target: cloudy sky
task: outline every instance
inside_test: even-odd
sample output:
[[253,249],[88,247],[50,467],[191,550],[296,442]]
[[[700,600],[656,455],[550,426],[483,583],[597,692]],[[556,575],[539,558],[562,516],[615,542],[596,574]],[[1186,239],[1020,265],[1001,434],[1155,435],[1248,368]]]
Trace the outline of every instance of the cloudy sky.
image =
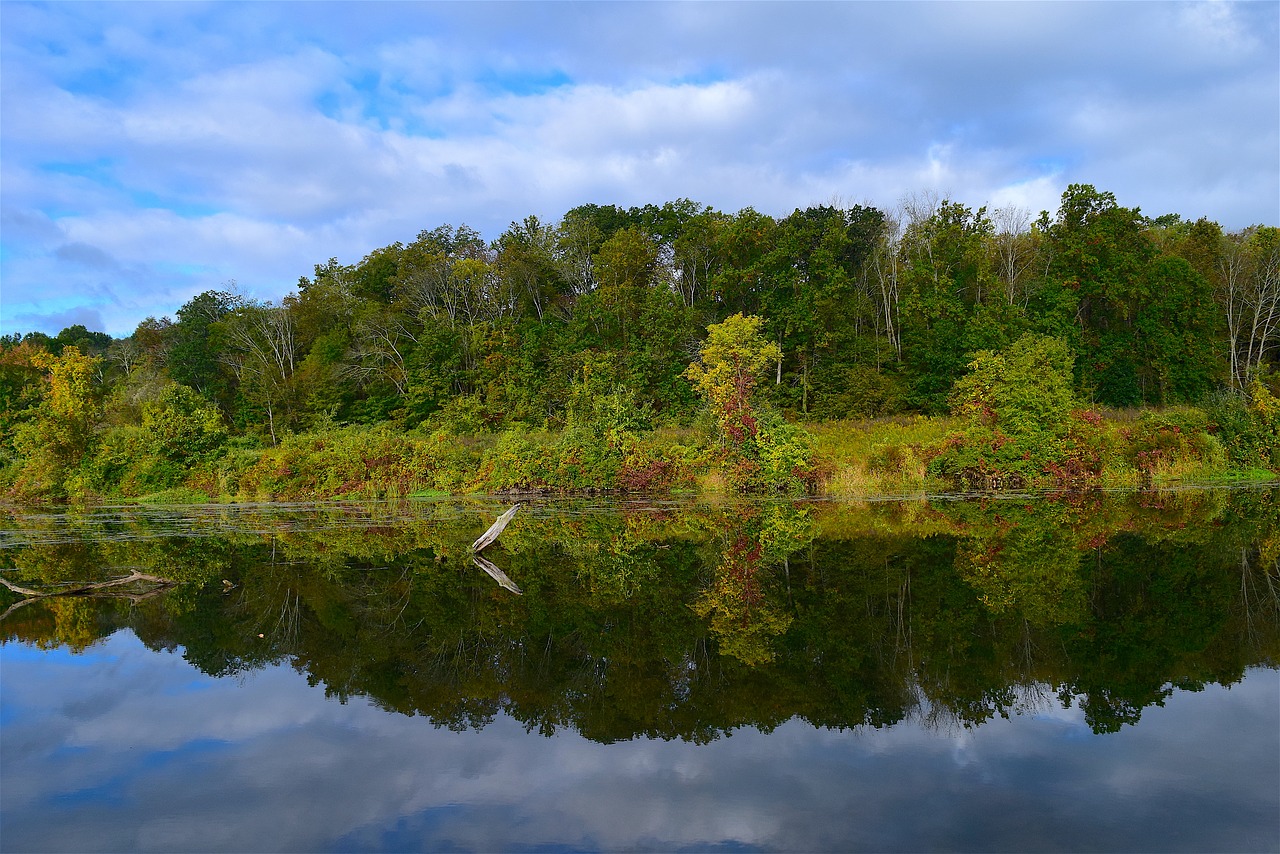
[[75,322],[122,337],[146,316],[172,315],[190,296],[233,280],[252,297],[277,300],[329,256],[350,264],[379,247],[444,223],[472,225],[490,239],[529,213],[551,221],[581,203],[635,205],[687,197],[730,212],[749,206],[774,215],[832,200],[893,206],[906,194],[930,190],[966,203],[1054,210],[1067,183],[1088,182],[1149,213],[1211,217],[1230,229],[1280,221],[1280,3],[676,3],[438,4],[26,3],[0,1],[0,333],[58,330]]

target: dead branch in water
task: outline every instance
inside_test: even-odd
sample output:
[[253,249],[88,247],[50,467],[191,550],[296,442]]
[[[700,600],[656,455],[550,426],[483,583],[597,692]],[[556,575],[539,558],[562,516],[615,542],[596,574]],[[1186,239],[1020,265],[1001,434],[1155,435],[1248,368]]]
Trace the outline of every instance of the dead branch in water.
[[521,505],[516,504],[497,519],[493,525],[472,544],[472,550],[477,553],[493,543],[497,539],[514,516]]
[[[20,586],[0,576],[0,584],[12,591],[27,598],[12,605],[0,616],[0,621],[22,607],[37,601],[59,597],[124,598],[136,603],[152,597],[174,586],[176,582],[168,579],[134,570],[129,575],[101,582],[72,582],[64,585],[61,589],[39,590]],[[138,582],[154,585],[142,591],[123,591],[115,589]]]

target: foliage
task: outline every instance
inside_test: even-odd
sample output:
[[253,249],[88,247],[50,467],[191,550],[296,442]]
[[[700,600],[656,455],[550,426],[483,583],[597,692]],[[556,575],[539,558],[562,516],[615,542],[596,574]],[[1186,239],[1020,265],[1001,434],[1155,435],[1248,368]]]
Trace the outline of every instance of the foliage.
[[757,385],[763,371],[780,358],[781,349],[761,336],[762,320],[738,314],[708,328],[708,337],[701,350],[700,360],[691,364],[686,374],[706,403],[719,428],[719,438],[726,448],[724,461],[729,484],[738,491],[759,491],[804,492],[813,488],[816,482],[810,437],[803,429],[789,424],[776,413],[758,410],[754,399]]
[[1074,400],[1071,381],[1073,357],[1065,341],[1027,332],[1002,352],[980,351],[971,364],[969,373],[956,383],[952,398],[953,414],[966,422],[965,432],[951,436],[929,466],[932,473],[976,488],[1006,480],[1012,485],[1029,483],[1041,479],[1049,466],[1062,458]]
[[739,313],[708,327],[706,340],[701,347],[699,360],[691,364],[685,374],[707,405],[719,427],[722,438],[736,446],[742,446],[755,438],[758,428],[753,397],[763,372],[781,358],[780,347],[764,339],[761,333],[763,322],[759,317],[743,315]]
[[1260,379],[1254,379],[1246,392],[1224,391],[1211,401],[1207,410],[1215,434],[1223,446],[1228,459],[1233,466],[1244,469],[1253,467],[1280,471],[1280,401]]
[[1217,439],[1208,432],[1208,414],[1195,407],[1143,413],[1137,425],[1131,432],[1127,446],[1130,463],[1147,483],[1159,478],[1169,478],[1221,466],[1223,450]]
[[[1149,218],[1097,187],[1074,183],[1038,222],[1013,207],[990,211],[924,193],[907,196],[893,211],[862,205],[814,205],[777,218],[749,208],[728,214],[686,199],[639,207],[581,204],[554,222],[525,216],[491,242],[466,225],[439,224],[345,264],[330,257],[275,304],[248,300],[231,284],[193,296],[170,317],[148,318],[121,340],[73,324],[59,333],[0,336],[0,484],[23,500],[129,494],[166,483],[231,495],[260,460],[223,442],[282,445],[295,436],[363,426],[415,433],[405,444],[417,464],[393,476],[376,465],[360,489],[376,492],[413,483],[428,489],[661,489],[716,482],[738,489],[791,490],[821,482],[833,493],[862,494],[876,484],[901,492],[973,478],[1133,482],[1143,477],[1117,423],[1090,424],[1089,407],[1205,406],[1226,457],[1200,454],[1198,464],[1146,467],[1157,480],[1219,465],[1257,473],[1276,464],[1267,399],[1251,385],[1273,374],[1280,347],[1280,230],[1264,224],[1229,233],[1207,219]],[[933,440],[900,441],[894,426],[864,449],[818,448],[804,461],[808,440],[785,423],[943,414],[958,387],[979,410],[944,450]],[[993,360],[1030,331],[1061,341],[1074,359],[1068,387],[1079,404],[1061,405],[1062,392],[1008,386],[996,397],[973,386],[999,373]],[[334,465],[339,474],[252,475],[254,493],[354,489],[355,470],[307,452],[306,464]],[[663,458],[652,430],[695,424],[700,404],[715,428]],[[489,475],[478,470],[483,456],[507,436],[538,457],[513,468],[509,438]]]
[[17,425],[13,435],[14,464],[13,491],[18,497],[29,499],[55,499],[82,494],[85,488],[74,471],[90,452],[95,438],[94,432],[101,410],[96,379],[101,359],[82,354],[77,346],[64,346],[60,355],[37,353],[31,360],[33,366],[46,372],[47,383],[41,400],[30,419]]

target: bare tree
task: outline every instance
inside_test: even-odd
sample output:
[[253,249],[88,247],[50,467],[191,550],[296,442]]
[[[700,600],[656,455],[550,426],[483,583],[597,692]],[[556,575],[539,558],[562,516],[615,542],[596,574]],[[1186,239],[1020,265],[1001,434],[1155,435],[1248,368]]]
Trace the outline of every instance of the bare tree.
[[1241,389],[1275,347],[1280,329],[1280,230],[1273,227],[1255,227],[1235,234],[1226,235],[1216,266],[1220,302],[1223,308],[1227,326],[1232,385]]
[[595,225],[585,219],[570,217],[562,221],[558,229],[558,243],[557,260],[563,275],[577,297],[593,291],[596,286],[593,262],[595,254],[603,241],[603,236]]
[[903,212],[900,207],[894,214],[886,215],[884,229],[871,258],[871,265],[877,287],[877,314],[883,325],[884,332],[894,352],[895,359],[902,359],[902,346],[900,328],[900,304],[902,261]]
[[685,305],[689,308],[693,306],[700,290],[707,288],[714,273],[721,263],[719,236],[723,229],[724,216],[708,211],[698,215],[691,220],[674,243],[673,279]]
[[349,354],[349,360],[344,373],[362,383],[377,376],[389,380],[402,397],[407,391],[406,344],[417,339],[406,327],[401,316],[385,311],[362,316],[356,327],[355,344]]
[[130,375],[141,360],[147,355],[143,347],[132,337],[126,338],[114,340],[108,348],[106,355],[107,360],[120,366],[126,375]]
[[1034,256],[1028,240],[1032,218],[1029,210],[1012,205],[996,209],[993,213],[993,220],[997,230],[995,238],[999,276],[1005,288],[1006,299],[1011,306],[1018,302],[1018,286],[1034,261]]

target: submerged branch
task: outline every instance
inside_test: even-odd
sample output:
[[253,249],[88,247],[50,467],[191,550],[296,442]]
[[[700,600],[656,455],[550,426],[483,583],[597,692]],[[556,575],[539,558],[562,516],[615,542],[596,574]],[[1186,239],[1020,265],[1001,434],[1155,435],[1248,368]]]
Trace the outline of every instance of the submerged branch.
[[[73,582],[63,585],[63,589],[38,590],[18,585],[0,576],[0,584],[11,591],[27,598],[12,605],[0,616],[1,621],[18,609],[33,602],[49,598],[78,596],[101,598],[125,598],[135,603],[152,597],[174,586],[175,581],[135,570],[128,575],[102,582]],[[119,591],[114,589],[141,581],[155,586],[140,592]]]

